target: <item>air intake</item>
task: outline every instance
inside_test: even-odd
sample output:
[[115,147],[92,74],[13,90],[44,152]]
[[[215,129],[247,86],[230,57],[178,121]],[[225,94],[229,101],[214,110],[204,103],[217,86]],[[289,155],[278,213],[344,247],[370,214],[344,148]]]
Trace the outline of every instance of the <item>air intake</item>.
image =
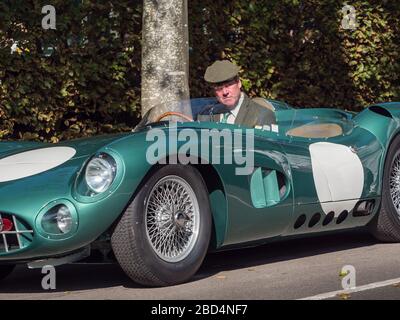
[[348,216],[348,212],[349,211],[345,210],[341,212],[338,217],[336,221],[336,224],[340,224],[344,221],[345,221]]
[[315,226],[319,222],[321,218],[321,214],[319,213],[317,213],[313,215],[309,222],[308,226],[311,228]]
[[306,216],[303,214],[299,216],[296,221],[294,225],[294,229],[297,229],[301,227],[306,221]]
[[0,212],[0,253],[4,252],[8,253],[8,252],[24,248],[32,241],[33,231],[29,229],[22,223],[13,215],[5,214]]
[[354,217],[365,216],[371,215],[373,211],[375,206],[375,200],[373,199],[371,200],[364,200],[357,203],[353,211],[353,215]]

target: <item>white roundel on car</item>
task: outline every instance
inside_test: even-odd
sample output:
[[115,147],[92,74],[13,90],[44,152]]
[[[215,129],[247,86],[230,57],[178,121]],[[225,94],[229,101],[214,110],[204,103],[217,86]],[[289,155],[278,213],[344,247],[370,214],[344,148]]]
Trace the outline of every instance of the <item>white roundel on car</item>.
[[326,214],[332,211],[335,212],[335,217],[345,210],[349,211],[352,210],[362,194],[364,183],[364,171],[361,161],[356,153],[348,146],[333,143],[323,142],[310,144],[309,149],[311,157],[312,170],[316,191],[322,208]]
[[54,168],[64,163],[70,159],[76,154],[76,149],[69,147],[50,147],[23,152],[0,159],[0,182],[5,182],[20,179],[44,172]]

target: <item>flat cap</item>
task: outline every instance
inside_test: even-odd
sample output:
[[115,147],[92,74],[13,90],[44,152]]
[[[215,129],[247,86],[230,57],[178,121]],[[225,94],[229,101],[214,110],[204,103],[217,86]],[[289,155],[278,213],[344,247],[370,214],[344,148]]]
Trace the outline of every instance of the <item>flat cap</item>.
[[227,60],[216,60],[212,65],[207,68],[204,77],[205,81],[215,84],[216,83],[221,83],[232,79],[237,76],[239,71],[239,67]]

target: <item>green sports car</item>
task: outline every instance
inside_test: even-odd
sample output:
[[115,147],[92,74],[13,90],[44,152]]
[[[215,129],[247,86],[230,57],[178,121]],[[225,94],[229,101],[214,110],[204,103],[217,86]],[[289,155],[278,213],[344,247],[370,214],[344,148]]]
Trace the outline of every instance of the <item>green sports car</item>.
[[259,104],[274,112],[275,120],[260,114],[253,128],[210,120],[221,113],[223,108],[212,98],[190,100],[151,109],[131,133],[75,140],[54,144],[27,142],[0,142],[0,278],[7,276],[17,264],[26,263],[31,267],[69,263],[83,259],[99,248],[117,261],[128,276],[138,283],[149,286],[167,286],[187,281],[196,273],[208,251],[260,244],[289,237],[360,227],[367,227],[381,241],[400,241],[400,102],[375,104],[358,113],[326,108],[297,109],[276,100],[257,99]]

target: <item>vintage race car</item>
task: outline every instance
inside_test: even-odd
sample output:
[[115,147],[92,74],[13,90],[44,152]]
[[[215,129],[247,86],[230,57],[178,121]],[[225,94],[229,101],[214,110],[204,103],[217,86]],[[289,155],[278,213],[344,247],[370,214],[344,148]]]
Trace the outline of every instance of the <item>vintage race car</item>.
[[130,278],[138,283],[149,286],[167,286],[187,281],[196,273],[208,251],[255,245],[291,237],[366,226],[381,241],[400,241],[400,102],[375,104],[358,113],[329,108],[297,109],[279,101],[258,99],[259,104],[274,112],[275,120],[266,122],[261,114],[254,128],[211,121],[223,109],[211,98],[180,102],[167,106],[168,112],[160,113],[162,106],[151,109],[131,133],[81,139],[54,144],[27,142],[0,142],[0,278],[7,276],[17,264],[26,263],[32,268],[80,261],[96,249],[115,259]]

